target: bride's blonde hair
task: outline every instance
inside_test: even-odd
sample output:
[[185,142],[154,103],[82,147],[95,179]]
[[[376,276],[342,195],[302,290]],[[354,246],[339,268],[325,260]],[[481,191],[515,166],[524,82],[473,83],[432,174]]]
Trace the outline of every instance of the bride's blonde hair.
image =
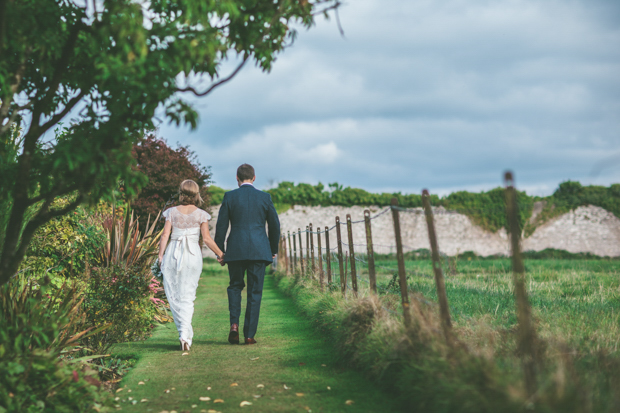
[[203,202],[199,192],[200,188],[196,182],[192,180],[185,180],[180,184],[179,191],[179,202],[183,205],[191,205],[200,206]]

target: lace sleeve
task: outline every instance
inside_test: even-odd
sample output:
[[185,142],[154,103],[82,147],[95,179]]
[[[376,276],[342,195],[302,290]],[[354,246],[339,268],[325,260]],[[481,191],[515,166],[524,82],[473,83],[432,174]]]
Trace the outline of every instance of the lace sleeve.
[[169,208],[163,212],[162,215],[166,220],[166,221],[170,221],[171,220],[171,216],[170,215],[173,208]]
[[200,224],[207,222],[211,219],[211,215],[206,212],[207,211],[201,210],[200,217]]

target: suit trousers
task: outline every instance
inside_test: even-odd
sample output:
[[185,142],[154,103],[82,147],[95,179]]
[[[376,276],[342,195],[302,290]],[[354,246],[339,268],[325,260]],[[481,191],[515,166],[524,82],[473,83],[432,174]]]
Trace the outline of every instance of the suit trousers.
[[244,274],[247,273],[247,302],[243,330],[244,338],[254,338],[256,333],[259,319],[260,309],[264,280],[266,266],[268,263],[264,261],[247,260],[227,262],[230,280],[227,290],[229,303],[230,324],[239,324],[241,308],[241,292],[246,285],[244,282]]

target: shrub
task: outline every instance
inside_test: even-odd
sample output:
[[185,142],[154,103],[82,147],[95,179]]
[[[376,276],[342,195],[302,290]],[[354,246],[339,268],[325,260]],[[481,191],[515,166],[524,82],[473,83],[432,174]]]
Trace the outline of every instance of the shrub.
[[80,337],[87,337],[92,331],[77,332],[81,322],[79,311],[81,290],[76,286],[63,285],[58,296],[49,295],[49,283],[39,285],[28,281],[23,277],[15,277],[0,288],[0,382],[0,412],[73,412],[90,410],[95,407],[101,411],[105,411],[102,407],[111,405],[111,401],[107,394],[99,391],[97,387],[98,381],[92,376],[97,374],[85,367],[79,360],[70,361],[66,356],[71,348],[77,345]]
[[[51,276],[58,286],[62,284],[65,278],[71,276],[81,276],[89,265],[97,265],[96,258],[106,239],[102,226],[94,214],[82,207],[78,207],[75,211],[63,216],[51,220],[36,232],[28,248],[25,260],[21,263],[21,269],[29,275],[38,277],[44,274]],[[54,207],[58,208],[66,206],[71,201],[67,198],[63,198],[56,201]]]
[[189,179],[195,180],[201,189],[201,195],[206,204],[209,205],[209,194],[207,187],[211,181],[211,174],[208,168],[200,165],[194,153],[187,147],[180,146],[176,149],[170,148],[164,140],[150,134],[133,147],[132,154],[137,162],[137,169],[148,177],[148,183],[142,189],[137,198],[133,202],[133,207],[142,226],[144,227],[148,216],[154,217],[163,211],[168,202],[176,202],[180,183],[184,180]]
[[153,325],[156,312],[151,298],[153,294],[150,287],[151,276],[150,269],[140,264],[126,265],[113,263],[106,267],[93,268],[88,282],[88,286],[84,299],[83,308],[86,324],[90,326],[101,327],[109,325],[107,329],[84,340],[83,343],[93,350],[97,354],[105,354],[114,343],[143,339],[148,335]]
[[143,232],[139,232],[139,225],[130,208],[126,208],[123,218],[118,221],[115,215],[104,217],[103,222],[105,230],[106,242],[97,255],[102,266],[96,267],[86,276],[88,285],[83,305],[87,324],[99,327],[110,325],[108,329],[85,340],[85,344],[98,353],[106,353],[114,343],[144,339],[149,333],[155,320],[166,323],[170,319],[162,308],[165,304],[161,297],[156,299],[155,295],[161,293],[161,287],[159,281],[153,279],[150,267],[156,256],[158,241],[161,233],[154,234],[155,221]]

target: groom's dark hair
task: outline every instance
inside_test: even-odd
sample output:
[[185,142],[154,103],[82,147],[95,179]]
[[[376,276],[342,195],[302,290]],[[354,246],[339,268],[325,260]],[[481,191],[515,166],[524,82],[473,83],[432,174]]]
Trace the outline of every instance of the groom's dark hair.
[[255,171],[253,167],[251,165],[247,164],[243,164],[237,168],[237,177],[238,177],[240,181],[244,181],[251,180],[255,175]]

